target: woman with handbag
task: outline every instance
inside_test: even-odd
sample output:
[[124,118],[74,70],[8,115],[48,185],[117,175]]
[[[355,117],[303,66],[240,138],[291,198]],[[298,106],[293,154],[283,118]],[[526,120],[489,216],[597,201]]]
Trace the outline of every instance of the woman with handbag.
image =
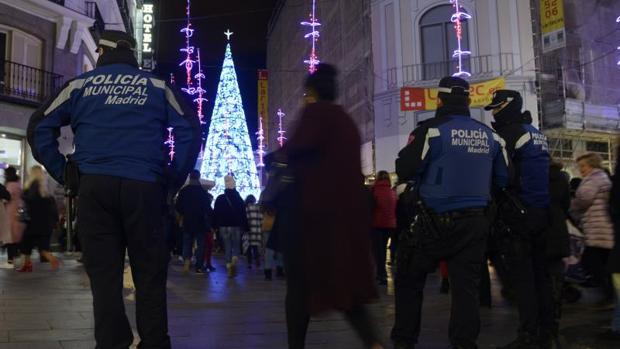
[[50,241],[53,229],[58,220],[58,214],[54,198],[49,194],[47,184],[47,178],[41,166],[35,165],[30,170],[29,177],[23,195],[24,207],[27,213],[27,219],[24,214],[21,218],[27,220],[26,227],[23,238],[20,245],[23,261],[22,266],[16,271],[21,272],[33,272],[33,265],[30,256],[34,247],[38,248],[39,252],[45,259],[49,261],[53,270],[59,269],[60,262],[50,251]]

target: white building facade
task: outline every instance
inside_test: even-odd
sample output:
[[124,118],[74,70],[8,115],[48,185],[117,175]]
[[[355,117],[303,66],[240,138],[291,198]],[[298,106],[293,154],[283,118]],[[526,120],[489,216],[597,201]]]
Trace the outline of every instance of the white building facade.
[[[434,111],[401,111],[401,87],[435,88],[441,78],[453,74],[457,68],[457,63],[452,55],[457,46],[456,33],[451,17],[456,10],[449,0],[375,0],[371,2],[373,57],[375,82],[374,87],[374,159],[376,171],[383,170],[394,172],[394,164],[398,151],[405,146],[409,135],[419,121],[427,119],[434,115]],[[535,125],[539,125],[538,104],[535,86],[536,79],[530,2],[509,0],[460,0],[459,5],[472,17],[463,24],[462,49],[471,51],[471,57],[464,59],[463,68],[471,73],[470,84],[503,78],[506,88],[520,91],[524,99],[524,108],[531,111]],[[472,117],[490,125],[493,116],[479,107],[472,108]]]

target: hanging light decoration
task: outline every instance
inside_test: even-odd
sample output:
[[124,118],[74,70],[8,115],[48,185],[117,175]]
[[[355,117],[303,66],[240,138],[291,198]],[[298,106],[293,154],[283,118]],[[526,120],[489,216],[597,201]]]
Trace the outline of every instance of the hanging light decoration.
[[169,150],[169,155],[171,163],[172,162],[174,158],[175,153],[174,148],[175,150],[175,142],[173,133],[173,129],[174,128],[171,127],[167,128],[168,132],[168,136],[167,141],[163,143],[168,146]]
[[301,25],[304,26],[310,27],[310,32],[303,37],[311,40],[312,45],[310,55],[308,59],[303,62],[308,65],[308,71],[312,74],[317,70],[317,66],[320,62],[317,55],[316,50],[316,44],[320,35],[318,28],[322,24],[317,21],[316,15],[316,0],[312,0],[312,11],[310,15],[310,20],[301,22]]
[[451,16],[451,22],[454,23],[454,27],[456,32],[457,40],[457,49],[453,53],[453,58],[457,58],[457,72],[452,75],[458,77],[470,77],[471,73],[465,70],[463,66],[463,59],[471,55],[471,51],[463,50],[462,45],[463,33],[463,29],[462,22],[472,18],[472,16],[467,13],[460,7],[459,0],[450,0],[453,5],[455,9],[455,13]]
[[194,77],[197,83],[197,86],[193,92],[199,96],[193,100],[197,105],[197,115],[199,119],[201,124],[205,124],[203,110],[203,103],[208,101],[203,97],[206,92],[202,86],[202,80],[206,79],[201,67],[200,49],[198,47],[197,52],[197,60],[196,60],[198,67],[198,73]]
[[279,121],[278,136],[277,140],[281,148],[282,146],[283,148],[284,142],[287,138],[285,136],[286,131],[284,130],[283,125],[283,118],[287,115],[280,109],[278,109],[277,116],[278,114]]
[[193,35],[194,31],[191,27],[190,16],[190,0],[187,0],[186,15],[187,17],[186,26],[179,31],[185,35],[185,40],[186,46],[179,50],[184,53],[186,57],[178,66],[184,66],[186,70],[186,87],[182,88],[182,90],[192,96],[195,92],[195,88],[192,85],[192,74],[193,66],[195,62],[192,58],[194,51],[195,47],[190,45],[190,39]]
[[265,150],[264,139],[265,141],[264,133],[263,124],[262,122],[263,118],[259,116],[259,125],[257,133],[256,131],[258,147],[257,153],[258,155],[258,162],[257,167],[261,168],[265,167],[264,160],[264,156],[266,152]]

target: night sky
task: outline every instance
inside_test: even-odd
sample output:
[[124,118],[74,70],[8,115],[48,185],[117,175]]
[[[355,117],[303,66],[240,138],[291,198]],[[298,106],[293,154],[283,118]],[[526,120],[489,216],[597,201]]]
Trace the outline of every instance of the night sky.
[[[191,5],[192,27],[195,31],[191,41],[192,45],[201,49],[202,68],[206,76],[205,85],[209,102],[204,105],[204,114],[208,120],[211,115],[225,51],[226,41],[225,30],[230,29],[234,34],[231,38],[232,52],[252,143],[255,145],[256,140],[254,136],[257,126],[257,69],[262,69],[266,67],[267,26],[274,6],[277,0],[227,0],[223,1],[201,0],[193,0]],[[171,72],[175,74],[177,86],[185,83],[185,68],[178,65],[184,58],[179,49],[185,46],[184,35],[178,31],[185,26],[185,0],[156,0],[159,20],[156,24],[159,33],[155,43],[157,66],[155,73],[168,80]]]

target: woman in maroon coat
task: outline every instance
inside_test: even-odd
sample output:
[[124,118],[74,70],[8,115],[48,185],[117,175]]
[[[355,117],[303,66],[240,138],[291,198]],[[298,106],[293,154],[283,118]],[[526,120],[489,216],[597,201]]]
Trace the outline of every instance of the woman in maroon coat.
[[387,243],[389,239],[396,227],[396,209],[397,199],[396,192],[392,189],[390,176],[388,172],[384,171],[380,171],[372,190],[373,198],[373,225],[372,239],[373,249],[377,271],[377,278],[380,285],[387,285],[386,258]]
[[285,256],[287,279],[287,324],[289,335],[289,348],[303,348],[310,317],[331,310],[343,311],[368,348],[381,348],[368,314],[364,305],[378,298],[373,277],[373,266],[370,247],[371,213],[369,196],[364,187],[360,151],[361,139],[357,128],[350,116],[339,106],[334,103],[336,96],[336,69],[330,65],[320,64],[317,71],[308,77],[305,84],[305,100],[307,104],[303,110],[296,129],[283,150],[295,177],[298,210],[296,216],[295,229],[291,229],[290,233],[299,236],[293,237],[299,243],[289,243]]

